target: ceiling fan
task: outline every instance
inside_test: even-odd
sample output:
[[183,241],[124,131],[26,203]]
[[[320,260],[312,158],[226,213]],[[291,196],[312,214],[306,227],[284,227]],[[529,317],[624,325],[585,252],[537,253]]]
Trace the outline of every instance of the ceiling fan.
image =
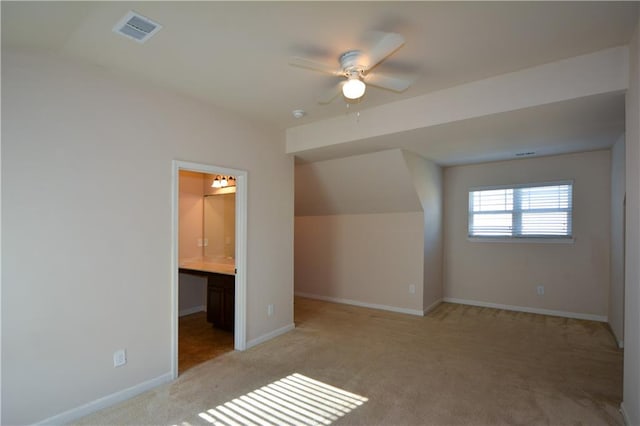
[[373,68],[398,49],[406,42],[400,34],[394,33],[379,33],[377,42],[369,51],[353,50],[346,51],[339,56],[340,70],[330,65],[299,57],[291,57],[289,63],[291,65],[323,72],[345,78],[317,100],[322,104],[330,103],[341,91],[347,99],[355,100],[363,96],[368,85],[400,92],[404,91],[410,86],[411,82],[405,79],[380,74],[372,72]]

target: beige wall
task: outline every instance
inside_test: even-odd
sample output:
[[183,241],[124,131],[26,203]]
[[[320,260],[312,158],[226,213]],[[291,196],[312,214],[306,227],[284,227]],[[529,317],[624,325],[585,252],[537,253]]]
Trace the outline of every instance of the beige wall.
[[[584,314],[605,318],[608,310],[610,226],[610,151],[598,151],[586,153],[526,159],[467,166],[445,168],[444,245],[445,297],[463,300]],[[483,242],[469,241],[467,237],[468,207],[468,191],[470,187],[565,180],[574,180],[574,214],[573,218],[574,244]],[[538,285],[545,285],[545,296],[538,296],[536,290]]]
[[443,240],[443,221],[442,214],[443,204],[442,169],[433,162],[404,150],[403,154],[415,188],[423,209],[424,229],[424,249],[423,274],[424,278],[423,299],[423,309],[428,310],[436,305],[441,301],[443,294],[442,266],[443,262],[442,252]]
[[196,276],[191,274],[186,274],[180,273],[179,276],[178,302],[179,316],[188,315],[195,312],[206,311],[207,281],[205,277]]
[[[284,135],[199,102],[112,76],[98,67],[77,64],[52,56],[2,51],[2,424],[21,424],[37,422],[150,381],[171,377],[171,190],[172,160],[192,161],[248,171],[247,338],[253,340],[285,328],[293,324],[293,159],[284,153]],[[113,368],[112,352],[126,347],[129,362],[123,367]],[[266,316],[269,303],[275,304],[274,316]]]
[[[442,240],[441,209],[442,199],[441,168],[431,162],[414,154],[395,149],[361,155],[297,165],[295,172],[296,217],[295,226],[295,291],[299,294],[332,300],[421,314],[424,310],[442,298]],[[410,293],[409,286],[415,286],[415,292]]]
[[[423,212],[393,213],[316,216],[297,216],[295,220],[295,291],[300,294],[350,302],[356,302],[401,310],[422,311],[423,253]],[[409,294],[409,285],[416,285],[416,294]]]
[[626,162],[625,166],[627,199],[626,204],[625,272],[625,300],[624,343],[625,347],[624,362],[624,383],[622,408],[629,425],[640,425],[640,30],[640,20],[630,44],[630,79],[626,99]]
[[625,177],[625,147],[624,136],[622,136],[611,149],[611,255],[610,288],[608,314],[608,320],[619,346],[623,346],[624,332],[624,234],[625,230],[624,223]]
[[202,241],[203,235],[203,175],[204,174],[186,171],[179,171],[179,208],[178,212],[179,218],[179,259],[186,259],[201,258],[203,255]]
[[[179,225],[178,233],[179,241],[178,253],[179,259],[193,259],[202,257],[203,251],[201,244],[203,236],[203,174],[189,171],[179,171],[179,203],[178,207]],[[206,304],[206,279],[187,274],[179,274],[178,305],[179,315],[189,314],[201,310]]]

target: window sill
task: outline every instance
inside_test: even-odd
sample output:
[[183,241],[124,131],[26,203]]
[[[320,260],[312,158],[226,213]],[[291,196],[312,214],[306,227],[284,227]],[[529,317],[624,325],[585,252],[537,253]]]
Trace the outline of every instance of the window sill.
[[521,237],[517,238],[511,237],[467,237],[467,240],[471,242],[504,243],[513,243],[536,244],[574,244],[576,239],[572,238],[557,238],[535,237]]

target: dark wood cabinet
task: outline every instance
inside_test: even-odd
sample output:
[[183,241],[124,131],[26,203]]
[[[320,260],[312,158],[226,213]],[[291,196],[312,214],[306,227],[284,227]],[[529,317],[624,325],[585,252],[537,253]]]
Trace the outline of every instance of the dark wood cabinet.
[[207,322],[212,323],[214,327],[234,332],[235,322],[235,275],[231,275],[181,267],[179,272],[208,278],[207,279]]
[[222,274],[208,273],[207,296],[207,321],[212,323],[214,327],[220,328],[232,332],[234,331],[235,300],[235,276]]

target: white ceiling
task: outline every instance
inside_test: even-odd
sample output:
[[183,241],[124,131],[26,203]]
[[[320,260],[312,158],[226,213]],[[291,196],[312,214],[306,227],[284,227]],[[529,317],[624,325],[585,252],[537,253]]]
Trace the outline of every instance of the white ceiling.
[[[193,96],[281,129],[345,114],[347,104],[339,98],[328,105],[320,105],[315,100],[337,81],[335,77],[288,65],[288,58],[296,55],[336,65],[339,54],[350,49],[366,47],[361,42],[370,31],[393,31],[403,34],[407,43],[378,67],[376,72],[413,77],[416,82],[402,94],[372,88],[351,110],[364,109],[499,74],[628,43],[638,19],[638,2],[246,2],[2,2],[2,48],[52,51],[96,64],[113,72]],[[470,147],[483,152],[475,157],[492,159],[492,141],[500,137],[527,138],[531,150],[540,150],[557,136],[563,144],[574,140],[572,151],[610,145],[620,127],[612,129],[612,122],[624,123],[623,94],[582,100],[548,111],[542,108],[529,111],[508,113],[432,129],[433,156],[440,155],[442,163],[454,164],[468,161],[462,154]],[[113,25],[132,9],[162,24],[164,28],[146,44],[139,44],[112,32]],[[370,140],[370,147],[409,144],[401,134],[397,143]],[[290,111],[300,108],[308,112],[302,120],[293,119]],[[590,143],[579,146],[574,142],[586,133]],[[358,154],[365,149],[354,144],[347,151]],[[589,120],[579,120],[582,112],[589,114]],[[569,122],[558,120],[558,116],[569,116]],[[326,158],[343,154],[326,152]],[[587,133],[581,124],[595,131]]]

